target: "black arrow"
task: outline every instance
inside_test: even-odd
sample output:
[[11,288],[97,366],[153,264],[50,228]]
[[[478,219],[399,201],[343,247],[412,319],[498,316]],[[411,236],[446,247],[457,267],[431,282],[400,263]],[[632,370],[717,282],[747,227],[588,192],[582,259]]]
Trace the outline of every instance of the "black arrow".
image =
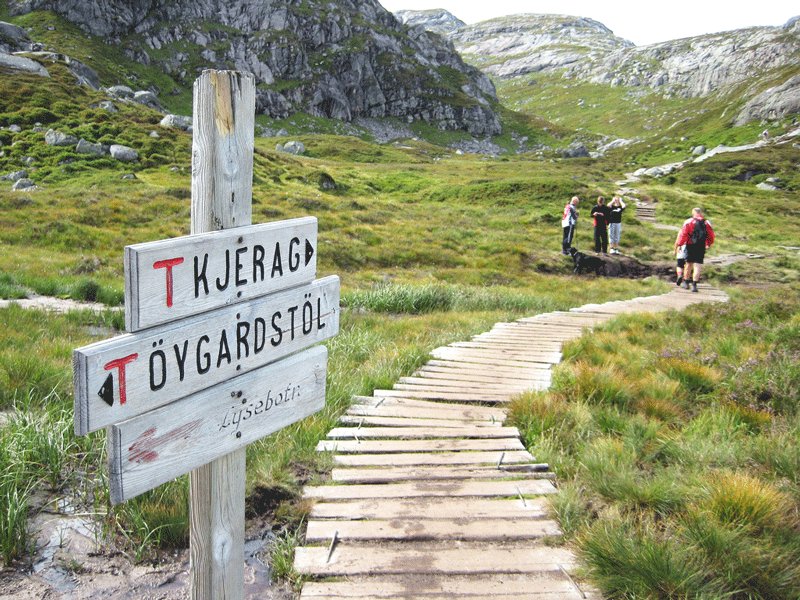
[[305,266],[309,266],[308,265],[314,253],[314,249],[311,243],[307,240],[306,239],[305,254]]
[[113,387],[113,374],[110,373],[101,387],[98,392],[98,396],[104,400],[109,406],[113,406],[114,402]]

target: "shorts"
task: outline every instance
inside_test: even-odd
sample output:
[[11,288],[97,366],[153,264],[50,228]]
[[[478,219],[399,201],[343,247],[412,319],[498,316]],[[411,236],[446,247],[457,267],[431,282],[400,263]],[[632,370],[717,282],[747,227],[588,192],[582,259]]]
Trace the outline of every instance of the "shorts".
[[619,244],[621,235],[621,223],[609,223],[609,242],[615,245]]
[[678,268],[682,268],[685,266],[686,260],[685,258],[678,258],[677,261],[677,266]]
[[687,253],[686,262],[694,264],[703,264],[706,249],[704,244],[700,244],[696,245],[686,245]]

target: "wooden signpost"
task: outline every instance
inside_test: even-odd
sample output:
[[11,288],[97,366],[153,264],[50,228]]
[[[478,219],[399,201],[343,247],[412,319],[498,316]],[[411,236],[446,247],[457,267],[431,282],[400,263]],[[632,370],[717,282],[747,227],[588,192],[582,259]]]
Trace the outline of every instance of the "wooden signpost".
[[251,226],[255,85],[252,75],[226,71],[205,71],[194,85],[191,236],[125,247],[126,327],[129,333],[74,350],[75,431],[82,435],[107,426],[111,499],[115,505],[190,471],[190,557],[192,599],[243,599],[244,547],[245,446],[324,407],[327,354],[325,347],[308,347],[336,335],[339,323],[339,279],[335,276],[316,280],[317,220],[311,217]]

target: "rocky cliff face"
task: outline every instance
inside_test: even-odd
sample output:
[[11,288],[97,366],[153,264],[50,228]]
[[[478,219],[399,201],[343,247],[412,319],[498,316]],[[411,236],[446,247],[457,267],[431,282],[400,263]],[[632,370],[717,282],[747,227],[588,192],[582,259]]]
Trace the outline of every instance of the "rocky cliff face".
[[406,25],[418,27],[446,36],[452,34],[466,26],[466,24],[449,12],[443,9],[434,9],[430,10],[402,10],[394,13],[397,19]]
[[[600,23],[584,18],[549,15],[517,15],[490,20],[461,28],[448,35],[457,49],[470,62],[496,78],[512,78],[540,72],[557,74],[566,78],[616,86],[644,88],[682,97],[702,97],[718,92],[729,92],[744,84],[756,83],[746,93],[753,96],[735,120],[739,124],[752,120],[779,118],[798,110],[796,77],[800,63],[800,18],[793,19],[781,27],[757,27],[678,40],[640,47],[618,37]],[[765,91],[762,81],[768,75],[773,87]]]
[[612,31],[600,23],[586,18],[555,15],[538,15],[530,14],[498,18],[464,27],[450,36],[457,49],[473,63],[486,72],[498,77],[506,78],[544,71],[556,71],[575,64],[589,64],[606,56],[615,51],[632,47],[632,43],[615,36]]
[[463,129],[475,135],[499,134],[501,125],[491,105],[496,98],[493,85],[485,75],[464,63],[448,42],[419,28],[404,27],[375,0],[231,0],[175,0],[167,3],[148,0],[11,0],[8,4],[13,15],[38,10],[52,10],[88,32],[122,48],[136,61],[159,66],[179,80],[190,83],[202,68],[230,68],[252,72],[258,81],[257,110],[279,119],[297,111],[349,121],[358,117],[397,117],[407,121],[423,120],[443,129]]
[[734,86],[771,71],[797,65],[800,57],[800,28],[796,19],[783,27],[758,27],[678,40],[646,46],[621,49],[610,53],[597,62],[575,65],[566,72],[569,76],[617,86],[660,88],[684,97],[702,97],[716,91]]

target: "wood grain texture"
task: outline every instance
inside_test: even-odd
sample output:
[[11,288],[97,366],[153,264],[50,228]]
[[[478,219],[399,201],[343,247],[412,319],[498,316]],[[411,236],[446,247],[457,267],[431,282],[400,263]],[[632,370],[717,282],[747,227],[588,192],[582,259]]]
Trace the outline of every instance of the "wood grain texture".
[[[252,75],[229,71],[214,71],[206,70],[194,83],[193,117],[191,233],[195,234],[251,225],[255,99],[255,80]],[[246,450],[242,448],[190,472],[190,560],[191,596],[193,600],[244,600],[244,533]]]
[[126,329],[131,332],[244,301],[312,281],[316,274],[317,220],[314,216],[274,222],[132,245],[125,248],[125,277]]

